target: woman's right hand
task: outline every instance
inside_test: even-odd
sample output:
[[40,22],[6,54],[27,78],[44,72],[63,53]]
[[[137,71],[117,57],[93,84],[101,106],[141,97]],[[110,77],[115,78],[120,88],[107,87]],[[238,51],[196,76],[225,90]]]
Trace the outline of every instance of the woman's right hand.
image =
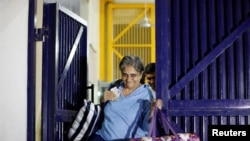
[[106,92],[105,90],[102,101],[104,103],[109,100],[114,101],[112,100],[116,100],[116,96],[114,92],[110,91],[107,90]]

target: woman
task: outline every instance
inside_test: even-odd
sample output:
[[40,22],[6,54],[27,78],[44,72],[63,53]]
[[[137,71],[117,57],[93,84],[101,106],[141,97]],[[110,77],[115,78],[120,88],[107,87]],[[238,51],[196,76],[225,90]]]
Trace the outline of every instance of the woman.
[[156,91],[155,88],[156,87],[155,82],[156,82],[155,79],[155,71],[156,63],[150,63],[146,65],[144,73],[144,81],[146,81],[146,83],[150,85],[150,86],[153,90],[154,92]]
[[147,136],[149,123],[150,110],[151,102],[153,98],[153,94],[151,89],[146,85],[140,83],[144,69],[143,63],[139,57],[135,56],[124,56],[119,65],[120,70],[122,75],[122,82],[118,86],[113,88],[109,91],[105,91],[103,97],[102,102],[106,103],[104,110],[104,120],[101,127],[94,135],[90,136],[89,141],[102,141],[122,139],[135,138]]
[[[155,99],[153,100],[153,104],[154,104],[156,100],[157,107],[160,109],[162,109],[163,103],[161,99],[154,100],[156,99],[156,71],[155,73],[156,69],[156,63],[154,62],[151,63],[147,64],[145,68],[145,70],[143,76],[144,78],[143,79],[147,85],[148,83],[152,89],[153,90]],[[161,119],[159,118],[158,118],[156,123],[157,128],[156,129],[156,136],[161,136],[165,135],[165,131],[163,127],[161,126],[163,125],[161,121],[159,120],[158,119]],[[151,111],[154,111],[154,106],[150,107],[152,108]],[[154,112],[151,112],[151,117],[152,117]]]

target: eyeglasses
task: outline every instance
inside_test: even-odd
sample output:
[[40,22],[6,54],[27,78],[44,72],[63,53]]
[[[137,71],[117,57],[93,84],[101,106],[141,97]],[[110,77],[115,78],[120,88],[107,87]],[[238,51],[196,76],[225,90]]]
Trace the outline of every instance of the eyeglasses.
[[134,78],[135,78],[140,74],[132,73],[133,74],[122,73],[122,77],[127,78],[129,77],[133,79]]

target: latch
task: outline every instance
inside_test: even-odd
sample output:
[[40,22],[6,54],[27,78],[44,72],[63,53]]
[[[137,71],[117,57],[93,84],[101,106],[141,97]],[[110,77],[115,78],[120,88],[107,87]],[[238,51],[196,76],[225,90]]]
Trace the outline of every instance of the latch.
[[47,29],[45,28],[36,28],[35,31],[35,41],[44,41],[44,39],[47,34],[46,35]]

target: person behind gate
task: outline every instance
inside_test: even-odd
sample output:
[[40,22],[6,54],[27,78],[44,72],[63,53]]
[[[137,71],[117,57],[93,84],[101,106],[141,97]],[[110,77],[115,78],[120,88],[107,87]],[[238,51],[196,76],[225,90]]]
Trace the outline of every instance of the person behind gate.
[[123,57],[119,64],[119,68],[121,73],[122,79],[121,83],[118,86],[104,92],[101,102],[105,103],[104,110],[104,119],[101,128],[95,133],[89,137],[88,141],[108,141],[120,139],[137,138],[147,136],[149,128],[150,111],[153,98],[153,93],[149,85],[144,84],[140,83],[141,81],[144,70],[144,65],[142,61],[138,56],[129,55]]

